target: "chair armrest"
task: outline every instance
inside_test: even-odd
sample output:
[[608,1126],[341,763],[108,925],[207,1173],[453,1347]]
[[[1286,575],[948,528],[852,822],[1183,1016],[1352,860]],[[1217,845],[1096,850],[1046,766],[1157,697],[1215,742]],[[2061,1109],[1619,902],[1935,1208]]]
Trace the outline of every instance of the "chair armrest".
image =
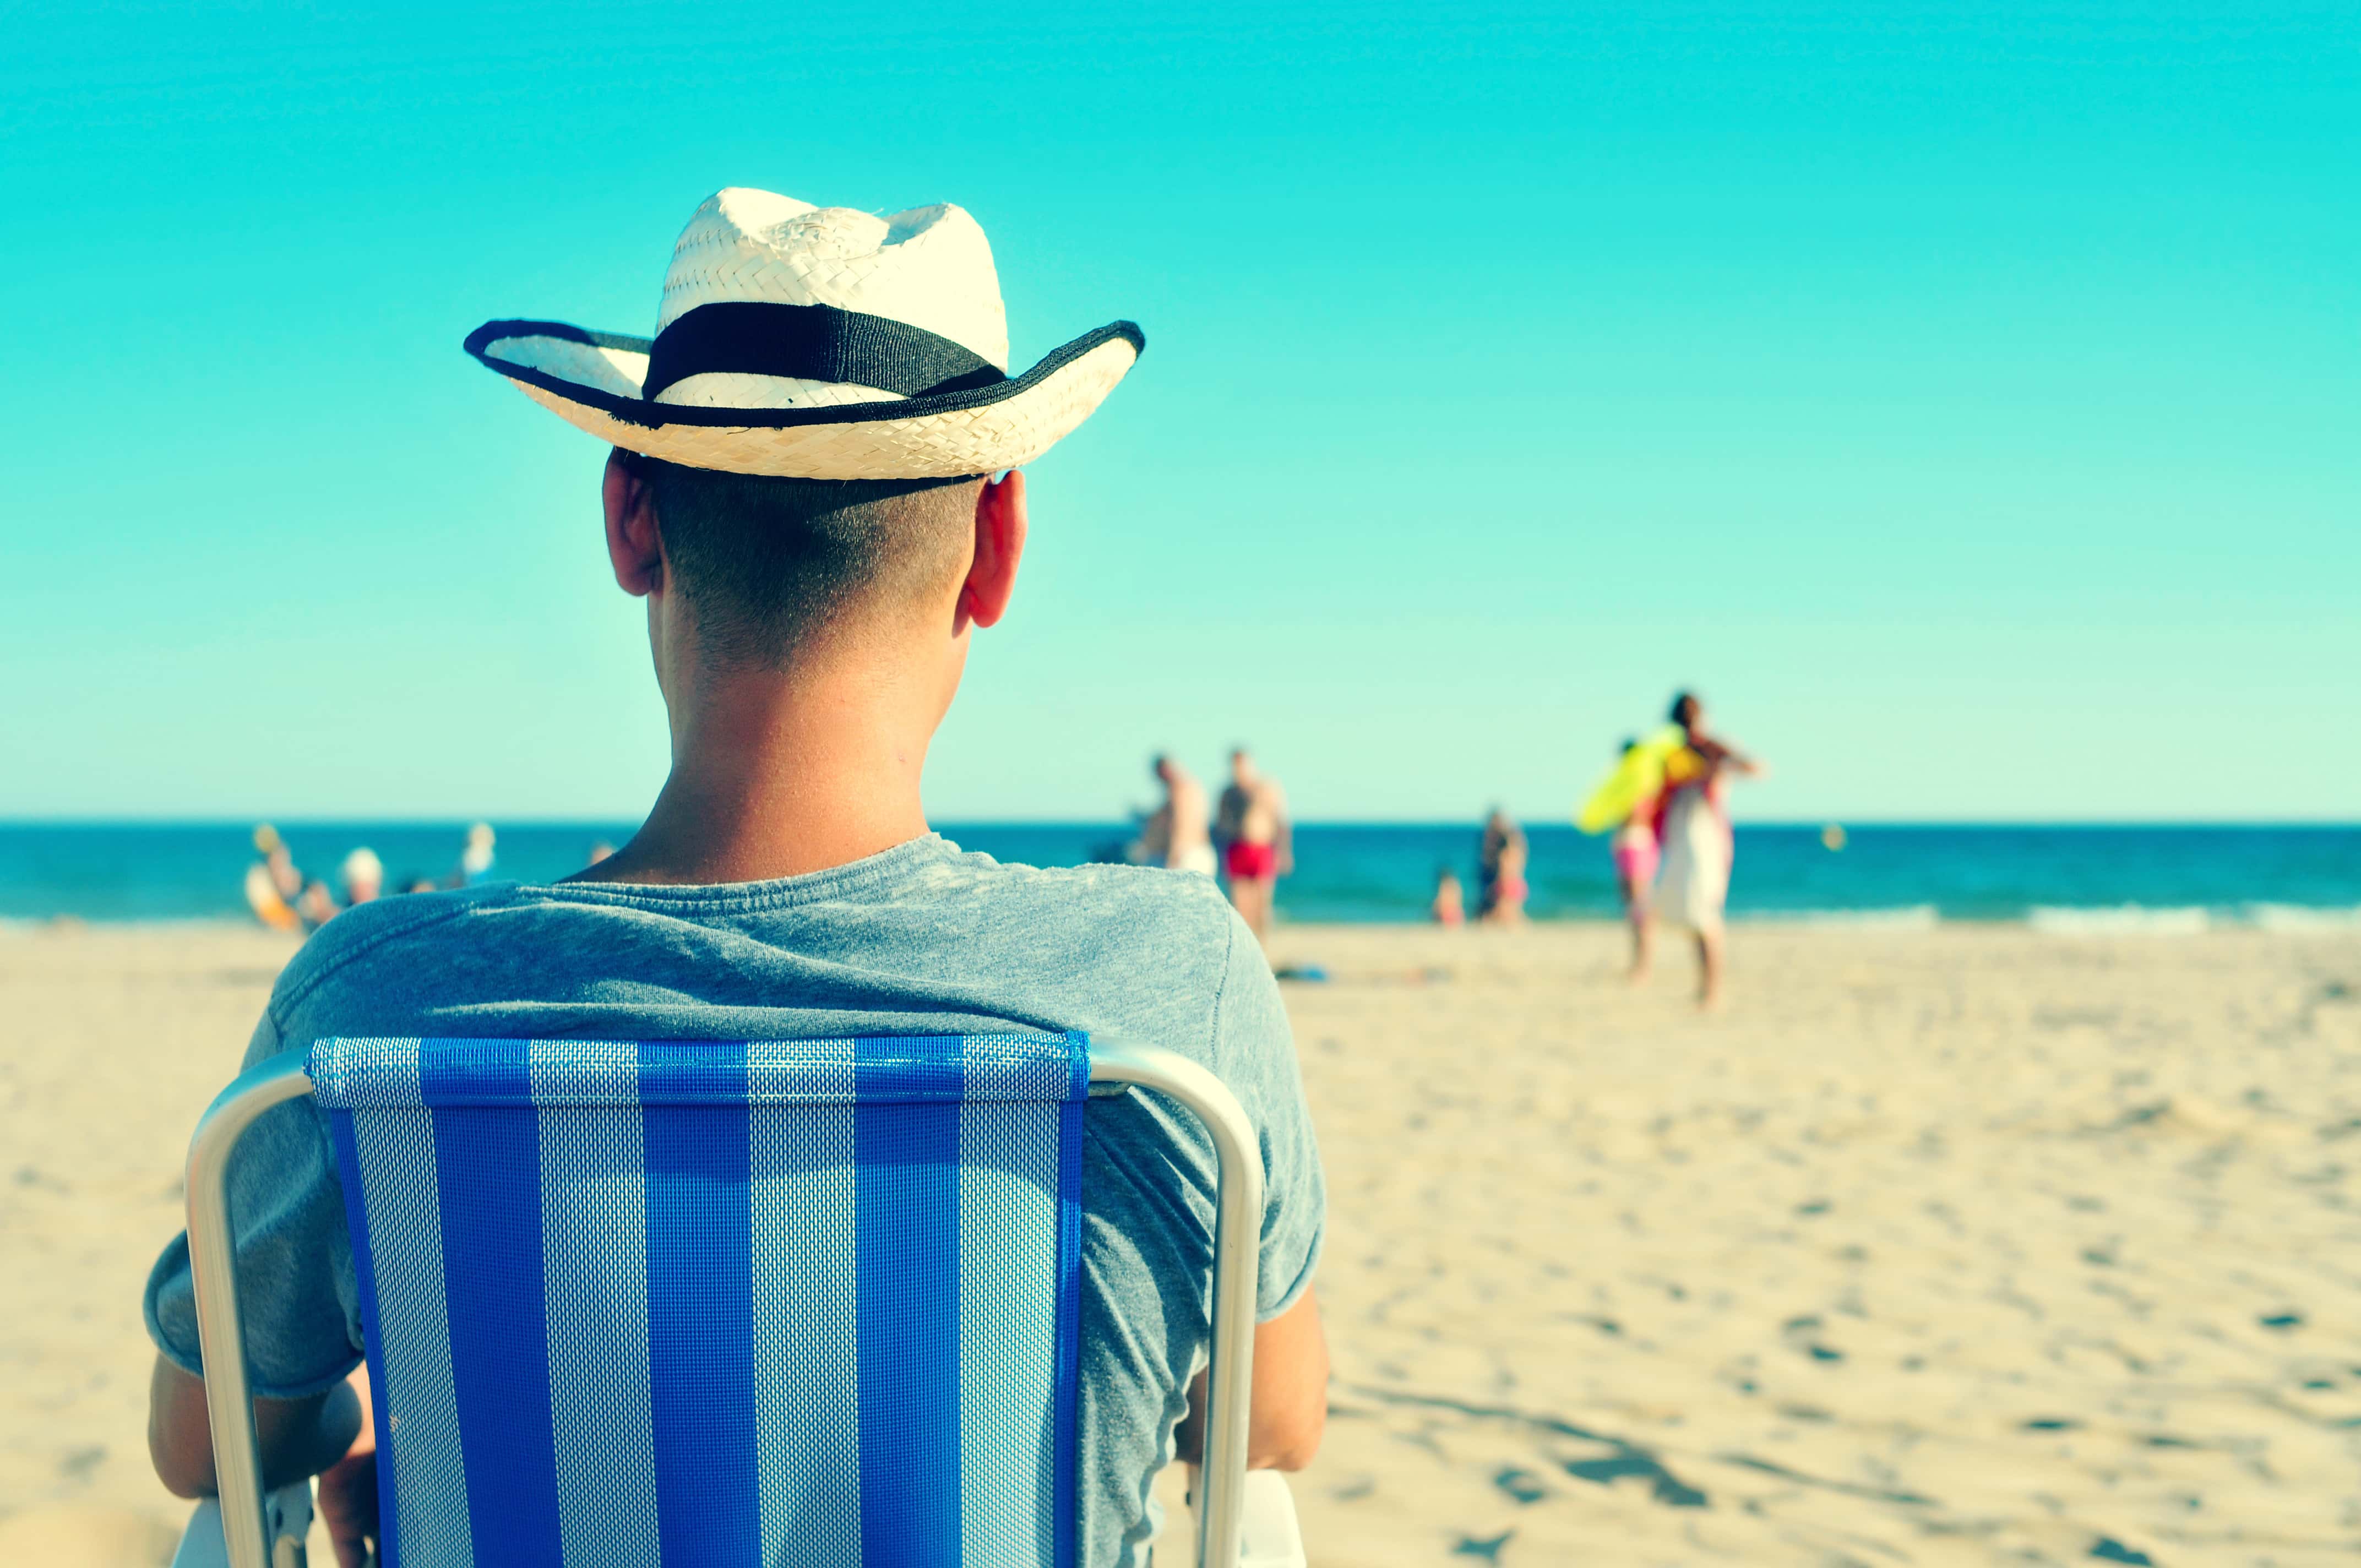
[[[306,1568],[306,1543],[313,1515],[311,1484],[304,1480],[269,1495],[264,1501],[271,1568]],[[170,1568],[230,1568],[219,1499],[206,1497],[195,1508],[172,1560]]]
[[1281,1473],[1265,1470],[1249,1472],[1245,1480],[1242,1516],[1240,1568],[1306,1568],[1306,1554],[1290,1486]]

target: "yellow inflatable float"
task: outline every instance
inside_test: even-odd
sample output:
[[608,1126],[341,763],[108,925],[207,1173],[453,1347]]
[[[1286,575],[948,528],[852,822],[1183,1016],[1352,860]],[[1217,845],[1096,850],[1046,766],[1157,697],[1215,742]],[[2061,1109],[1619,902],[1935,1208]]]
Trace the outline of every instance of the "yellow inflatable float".
[[1622,824],[1639,804],[1656,795],[1664,785],[1669,774],[1683,778],[1696,770],[1681,768],[1681,760],[1690,757],[1686,745],[1686,733],[1679,725],[1666,725],[1627,748],[1606,777],[1580,806],[1575,816],[1575,825],[1587,835],[1606,832]]

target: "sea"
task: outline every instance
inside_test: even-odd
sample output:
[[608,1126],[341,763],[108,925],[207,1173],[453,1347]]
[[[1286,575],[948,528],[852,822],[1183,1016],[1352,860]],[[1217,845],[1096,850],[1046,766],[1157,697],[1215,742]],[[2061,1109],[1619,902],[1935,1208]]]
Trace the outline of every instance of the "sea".
[[[1952,922],[2015,923],[2044,930],[2185,932],[2217,927],[2361,928],[2361,826],[1853,825],[1838,835],[1817,824],[1740,824],[1730,908],[1733,919],[1923,927]],[[0,923],[246,920],[242,874],[252,857],[249,823],[0,823]],[[1281,917],[1302,922],[1397,922],[1423,920],[1439,868],[1454,867],[1473,894],[1478,828],[1475,823],[1331,824],[1298,828],[1295,873],[1279,884]],[[344,854],[365,844],[384,861],[389,890],[453,872],[467,824],[457,822],[280,822],[299,867],[331,882]],[[1540,920],[1612,918],[1619,907],[1606,842],[1561,825],[1531,825],[1530,914]],[[1122,858],[1131,823],[944,823],[947,838],[1005,861],[1056,867]],[[596,843],[625,841],[631,823],[499,823],[495,876],[540,883],[579,871]]]

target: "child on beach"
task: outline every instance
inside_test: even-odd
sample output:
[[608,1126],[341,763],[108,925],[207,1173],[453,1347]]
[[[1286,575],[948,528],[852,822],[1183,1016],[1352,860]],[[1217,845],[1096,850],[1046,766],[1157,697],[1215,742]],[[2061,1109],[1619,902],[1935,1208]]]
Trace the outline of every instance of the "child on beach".
[[1434,893],[1430,906],[1430,916],[1435,923],[1446,927],[1457,927],[1465,925],[1466,916],[1464,894],[1461,883],[1453,870],[1446,866],[1438,870]]

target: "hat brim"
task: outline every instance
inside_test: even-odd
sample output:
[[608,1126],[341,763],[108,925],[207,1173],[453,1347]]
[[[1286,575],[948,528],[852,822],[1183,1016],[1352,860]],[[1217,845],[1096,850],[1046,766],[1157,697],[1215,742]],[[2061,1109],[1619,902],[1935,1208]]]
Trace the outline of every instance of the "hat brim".
[[752,475],[829,479],[957,477],[1021,466],[1035,460],[1082,422],[1128,371],[1144,347],[1144,333],[1129,321],[1108,323],[1052,351],[1025,373],[992,385],[940,394],[797,408],[705,407],[648,400],[641,396],[652,340],[537,321],[500,320],[481,325],[464,341],[467,352],[564,420],[618,447],[681,466]]

